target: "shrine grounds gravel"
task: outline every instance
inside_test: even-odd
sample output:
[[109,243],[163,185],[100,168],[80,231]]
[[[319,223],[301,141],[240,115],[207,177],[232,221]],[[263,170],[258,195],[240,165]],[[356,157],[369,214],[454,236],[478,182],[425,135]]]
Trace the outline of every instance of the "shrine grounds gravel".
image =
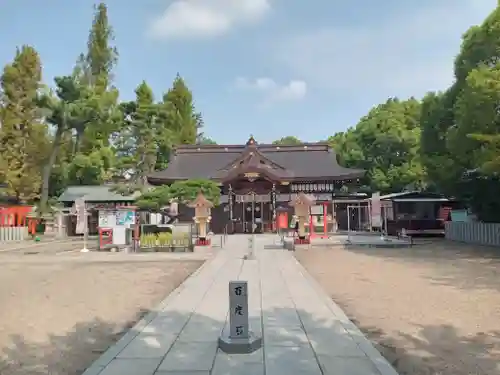
[[477,374],[500,375],[500,250],[478,246],[474,247],[440,240],[422,239],[411,249],[348,248],[342,246],[324,247],[297,250],[296,257],[393,365],[401,375],[462,375]]
[[50,255],[9,253],[0,255],[0,375],[79,375],[128,329],[147,312],[158,304],[202,264],[203,260],[171,259],[160,254],[137,255],[76,253],[59,255]]

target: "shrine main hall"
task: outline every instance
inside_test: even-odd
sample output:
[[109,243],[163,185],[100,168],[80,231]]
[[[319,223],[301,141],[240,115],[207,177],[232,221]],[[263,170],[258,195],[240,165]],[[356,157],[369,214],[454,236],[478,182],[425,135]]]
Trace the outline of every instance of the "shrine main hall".
[[[293,209],[289,204],[300,191],[313,197],[316,203],[311,209],[311,215],[316,216],[326,228],[328,220],[334,220],[335,208],[329,203],[333,202],[341,187],[345,185],[355,185],[364,174],[365,170],[345,168],[339,165],[334,151],[327,143],[306,143],[295,145],[260,144],[251,136],[245,145],[185,145],[176,147],[167,169],[149,175],[148,180],[151,185],[168,185],[180,180],[201,179],[209,179],[219,183],[221,190],[220,204],[212,209],[211,230],[215,233],[248,233],[254,230],[261,233],[275,230],[280,220],[290,222]],[[180,216],[186,216],[186,220],[192,220],[192,212],[183,212],[184,207],[179,207]]]

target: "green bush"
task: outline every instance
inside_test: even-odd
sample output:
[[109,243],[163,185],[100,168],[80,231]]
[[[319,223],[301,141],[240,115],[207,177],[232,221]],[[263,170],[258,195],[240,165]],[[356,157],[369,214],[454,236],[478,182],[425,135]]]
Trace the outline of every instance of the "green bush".
[[157,243],[157,236],[154,234],[142,234],[140,238],[140,246],[143,248],[151,248],[156,247]]
[[172,243],[172,234],[167,232],[161,232],[163,233],[158,233],[157,237],[158,239],[158,243],[160,247],[171,247]]

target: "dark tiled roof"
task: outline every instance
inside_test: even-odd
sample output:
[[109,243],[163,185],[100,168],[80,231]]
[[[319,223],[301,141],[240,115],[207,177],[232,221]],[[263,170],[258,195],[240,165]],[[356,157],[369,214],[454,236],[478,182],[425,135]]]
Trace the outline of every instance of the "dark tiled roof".
[[[345,168],[338,165],[335,152],[327,144],[317,143],[306,144],[289,146],[267,145],[262,144],[256,145],[258,152],[270,161],[292,173],[294,179],[298,180],[317,179],[321,178],[338,180],[363,177],[365,170]],[[249,146],[219,145],[207,145],[205,146],[184,146],[176,149],[174,156],[167,169],[155,172],[148,177],[151,182],[171,181],[201,178],[219,178],[222,170],[228,167],[233,162],[239,159]]]
[[266,176],[272,180],[281,181],[290,181],[293,177],[293,172],[275,162],[259,151],[256,147],[254,143],[246,144],[249,146],[235,159],[234,159],[227,165],[217,170],[211,177],[221,181],[229,181],[245,173],[257,173]]

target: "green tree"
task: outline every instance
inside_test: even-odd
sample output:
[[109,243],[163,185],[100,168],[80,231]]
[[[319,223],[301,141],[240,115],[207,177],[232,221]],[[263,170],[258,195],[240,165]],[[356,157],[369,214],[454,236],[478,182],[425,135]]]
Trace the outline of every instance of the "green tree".
[[164,96],[163,100],[169,112],[169,117],[167,126],[174,131],[177,135],[176,141],[180,144],[195,144],[197,139],[198,132],[203,124],[200,114],[195,109],[192,93],[189,89],[180,75],[177,75],[173,82],[172,86]]
[[156,169],[165,169],[168,163],[173,146],[183,144],[196,144],[203,126],[203,120],[201,114],[197,112],[194,104],[192,92],[191,92],[182,78],[178,74],[174,80],[171,88],[164,94],[162,103],[164,108],[161,110],[167,113],[165,120],[158,130],[157,138],[158,140],[158,149],[156,165]]
[[161,143],[163,130],[162,128],[166,121],[167,115],[163,105],[154,102],[154,97],[151,89],[144,80],[135,90],[136,100],[132,102],[126,102],[121,104],[122,115],[124,120],[123,124],[117,144],[117,149],[120,162],[120,170],[124,173],[132,174],[131,180],[133,185],[138,187],[145,186],[147,182],[147,175],[154,171],[159,147]]
[[455,82],[444,94],[429,94],[423,99],[421,121],[422,126],[421,141],[421,156],[430,181],[440,190],[449,194],[453,194],[469,204],[480,220],[489,221],[500,221],[500,198],[493,192],[498,190],[500,183],[497,176],[499,161],[499,146],[498,135],[500,128],[498,112],[500,80],[499,68],[500,56],[500,8],[497,6],[481,25],[471,27],[464,35],[460,50],[455,60]]
[[287,136],[283,137],[278,140],[273,141],[272,144],[279,145],[297,145],[302,144],[302,141],[297,138],[298,137],[292,136]]
[[391,192],[400,191],[409,187],[417,189],[425,187],[425,172],[420,161],[419,149],[420,145],[420,104],[418,100],[412,98],[405,101],[390,99],[385,103],[375,107],[353,128],[344,133],[340,133],[333,136],[328,141],[337,152],[338,161],[347,167],[367,169],[367,175],[365,183],[369,185],[373,191]]
[[41,87],[42,70],[40,58],[36,50],[29,46],[24,46],[18,49],[12,63],[5,66],[1,79],[1,103],[2,107],[0,120],[1,126],[1,179],[7,186],[7,193],[20,201],[28,201],[38,197],[41,183],[40,169],[45,157],[43,150],[40,146],[46,142],[46,128],[41,123],[41,114],[37,105],[38,93]]
[[94,18],[89,33],[86,53],[81,55],[74,72],[80,84],[87,86],[92,93],[88,100],[94,100],[92,106],[102,106],[98,117],[92,122],[84,122],[75,128],[74,154],[81,152],[88,155],[103,147],[109,147],[109,141],[112,134],[118,130],[118,119],[117,104],[119,93],[116,88],[111,87],[112,77],[112,71],[118,60],[118,53],[116,48],[113,44],[114,38],[114,32],[109,22],[107,6],[103,3],[99,3],[95,8]]
[[181,203],[188,203],[194,200],[200,191],[204,194],[206,198],[216,205],[219,205],[220,195],[220,188],[217,183],[210,180],[200,179],[196,179],[194,180],[180,181],[176,182],[169,186],[162,186],[154,188],[144,194],[138,199],[136,203],[139,208],[157,211],[169,204],[172,199],[176,199]]
[[460,176],[462,172],[457,166],[453,154],[448,147],[447,137],[450,130],[455,123],[454,107],[456,99],[456,84],[444,93],[429,93],[422,99],[421,114],[420,121],[421,125],[420,150],[421,159],[427,175],[428,184],[430,188],[448,194],[454,194],[457,180]]
[[89,34],[87,45],[87,53],[80,56],[80,65],[88,84],[92,86],[99,86],[101,90],[105,91],[109,87],[112,77],[112,70],[116,64],[118,59],[118,52],[116,47],[112,45],[114,38],[114,33],[108,18],[108,12],[106,4],[102,2],[95,7],[94,19]]
[[[97,184],[105,180],[112,163],[109,147],[96,148],[88,154],[81,154],[68,144],[71,139],[71,132],[77,133],[82,129],[106,116],[101,114],[109,109],[106,105],[106,93],[97,94],[93,87],[82,84],[77,73],[70,76],[56,77],[55,82],[56,87],[55,94],[49,92],[44,94],[39,101],[39,105],[44,108],[46,121],[52,126],[55,131],[52,139],[49,156],[43,171],[43,179],[40,203],[41,211],[45,209],[51,190],[50,186],[52,182],[60,187],[56,189],[51,192],[62,190],[62,185],[71,184]],[[109,168],[97,177],[92,173],[88,172],[89,166],[99,156],[104,158],[96,164],[96,170],[100,171]],[[71,149],[71,158],[61,158],[60,150],[64,146]],[[78,144],[78,136],[73,144]],[[54,167],[58,173],[54,174]],[[59,157],[59,162],[55,163]],[[80,167],[84,170],[79,171]]]
[[102,148],[87,155],[81,154],[77,154],[69,165],[68,168],[68,181],[70,185],[98,185],[111,180],[113,171],[114,154],[110,148]]
[[333,148],[336,153],[337,162],[341,165],[347,167],[352,167],[365,168],[369,167],[368,163],[363,163],[365,156],[363,150],[357,142],[356,134],[356,128],[351,128],[344,132],[339,132],[328,138],[327,143]]
[[481,66],[480,68],[472,70],[468,75],[465,83],[455,105],[455,119],[456,127],[450,130],[448,138],[448,146],[450,150],[455,156],[455,160],[464,170],[477,167],[487,162],[491,155],[490,149],[482,147],[474,137],[471,137],[472,134],[493,135],[498,133],[500,129],[500,64],[492,67]]
[[200,145],[217,145],[217,143],[212,139],[203,135],[204,134],[200,134],[199,136],[198,134],[198,138],[196,143]]
[[470,72],[475,69],[481,66],[492,67],[496,65],[500,62],[500,4],[491,12],[481,25],[473,26],[467,30],[462,39],[462,43],[460,51],[455,60],[455,76],[458,82],[465,82]]

